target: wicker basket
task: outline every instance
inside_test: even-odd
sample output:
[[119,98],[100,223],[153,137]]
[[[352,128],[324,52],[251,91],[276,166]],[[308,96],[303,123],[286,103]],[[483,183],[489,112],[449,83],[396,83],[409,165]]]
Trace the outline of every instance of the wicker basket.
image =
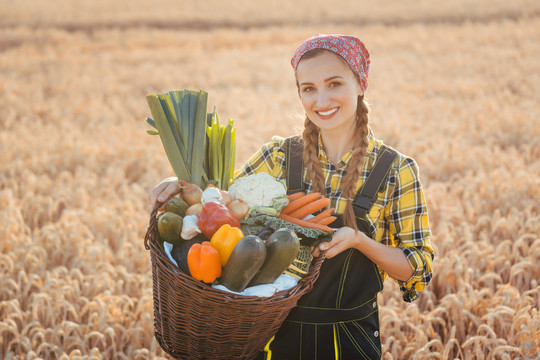
[[269,297],[243,296],[215,289],[199,281],[184,273],[169,260],[161,244],[157,230],[157,206],[151,214],[149,226],[145,238],[145,248],[150,250],[152,267],[154,315],[154,326],[155,336],[162,349],[176,359],[252,359],[260,352],[277,331],[300,297],[310,291],[318,275],[324,256],[315,257],[307,275],[293,288],[278,292]]

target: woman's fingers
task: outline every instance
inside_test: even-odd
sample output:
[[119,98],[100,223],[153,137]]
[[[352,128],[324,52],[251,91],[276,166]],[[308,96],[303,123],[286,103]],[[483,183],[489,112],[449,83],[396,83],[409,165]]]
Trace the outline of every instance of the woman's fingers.
[[339,239],[334,240],[334,238],[332,241],[328,242],[321,243],[319,247],[322,250],[327,250],[326,254],[326,258],[331,258],[336,255],[347,249],[344,242]]
[[165,187],[165,186],[162,181],[160,184],[159,184],[151,190],[148,194],[148,201],[151,207],[153,208],[157,200],[158,196],[160,196],[160,195]]
[[171,197],[179,193],[182,190],[178,184],[178,179],[174,177],[171,178],[166,178],[150,191],[148,197],[149,202],[152,208],[154,207],[157,201],[162,202],[166,201]]
[[348,227],[343,227],[334,233],[332,240],[329,242],[324,242],[319,245],[320,250],[327,250],[326,255],[327,258],[331,258],[337,255],[347,249],[355,247],[355,243],[356,241],[355,237],[355,233],[353,229]]
[[162,202],[167,200],[177,194],[181,191],[181,187],[178,184],[177,180],[175,179],[170,181],[165,189],[158,197],[158,201]]

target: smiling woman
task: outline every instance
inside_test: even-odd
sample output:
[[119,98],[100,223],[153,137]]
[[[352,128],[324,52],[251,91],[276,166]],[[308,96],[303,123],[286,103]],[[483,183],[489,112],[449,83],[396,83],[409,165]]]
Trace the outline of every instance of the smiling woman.
[[[416,300],[419,293],[431,282],[433,250],[430,241],[431,233],[428,221],[427,209],[416,163],[413,159],[397,152],[375,138],[369,126],[369,107],[364,99],[370,62],[369,51],[358,38],[342,35],[317,35],[305,41],[296,51],[291,61],[295,73],[299,96],[306,114],[303,135],[286,139],[276,136],[251,157],[237,173],[237,178],[256,173],[268,173],[278,180],[286,180],[289,194],[299,191],[324,194],[330,201],[329,207],[336,209],[336,220],[330,225],[336,229],[331,241],[321,243],[320,249],[326,250],[326,258],[321,267],[319,277],[312,291],[301,297],[279,330],[260,355],[258,359],[330,359],[353,358],[378,359],[382,356],[377,298],[388,275],[399,284],[403,299],[408,302]],[[175,182],[162,182],[151,191],[150,200],[160,196],[167,198]],[[291,144],[296,144],[299,151],[296,157],[292,155]],[[319,255],[319,248],[313,250],[314,257]],[[300,188],[291,185],[300,183]]]

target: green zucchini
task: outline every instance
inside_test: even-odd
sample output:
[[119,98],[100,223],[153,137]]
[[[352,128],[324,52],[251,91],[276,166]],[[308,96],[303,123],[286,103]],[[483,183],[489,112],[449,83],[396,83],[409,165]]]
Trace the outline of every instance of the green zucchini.
[[249,284],[249,286],[264,284],[271,284],[291,265],[298,254],[300,246],[300,242],[298,237],[294,231],[286,228],[281,228],[274,232],[266,241],[266,258],[261,268],[253,278]]
[[241,239],[235,246],[223,270],[219,283],[232,291],[241,292],[245,289],[250,281],[260,268],[264,262],[266,257],[266,248],[262,239],[255,235],[248,235]]

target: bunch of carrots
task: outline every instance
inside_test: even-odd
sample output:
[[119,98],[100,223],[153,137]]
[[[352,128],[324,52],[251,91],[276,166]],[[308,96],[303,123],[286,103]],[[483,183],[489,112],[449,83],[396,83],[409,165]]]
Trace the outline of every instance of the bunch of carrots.
[[[298,192],[288,196],[289,204],[284,207],[278,217],[291,223],[304,227],[318,229],[327,232],[332,232],[333,230],[328,225],[333,222],[336,218],[333,214],[335,210],[334,208],[323,209],[329,205],[330,199],[323,196],[318,192],[314,192],[306,194],[303,192]],[[321,210],[323,210],[318,214],[307,219],[305,218]]]

